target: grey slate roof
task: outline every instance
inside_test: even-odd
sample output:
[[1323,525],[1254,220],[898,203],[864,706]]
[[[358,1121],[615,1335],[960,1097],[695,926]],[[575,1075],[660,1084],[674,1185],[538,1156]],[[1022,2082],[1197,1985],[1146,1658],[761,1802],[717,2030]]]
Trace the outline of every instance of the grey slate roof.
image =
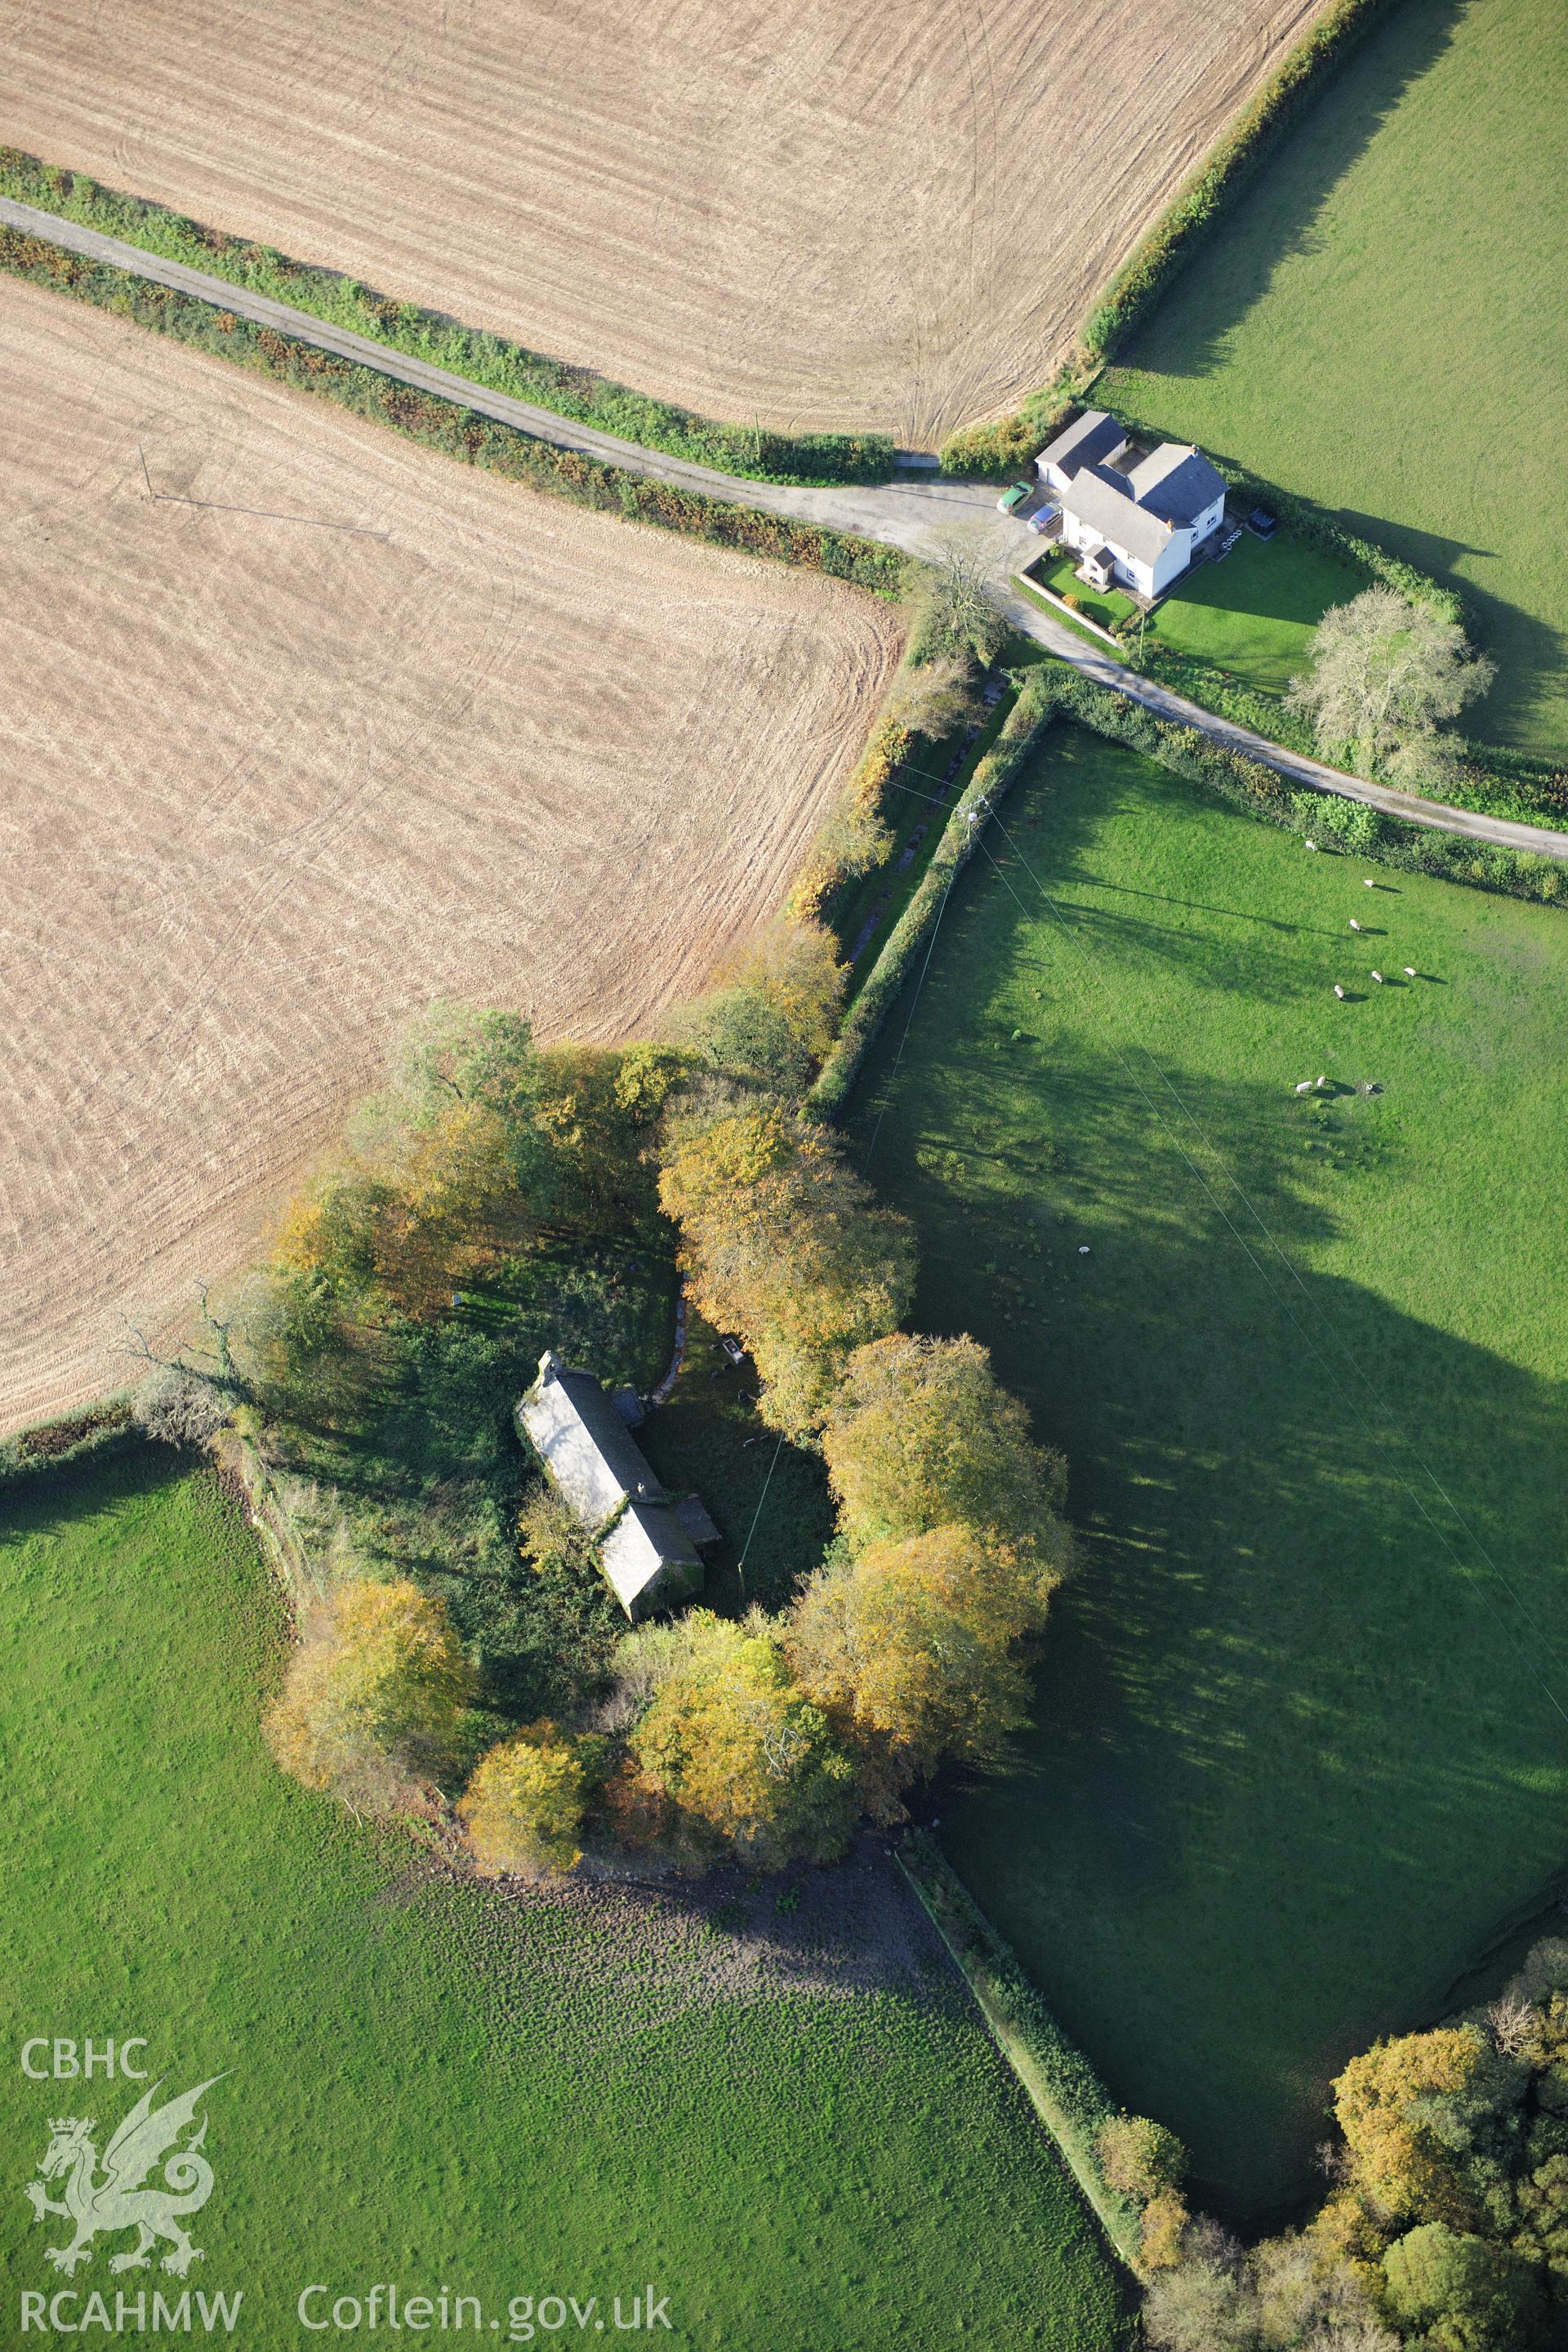
[[598,1547],[605,1574],[629,1615],[699,1584],[703,1574],[698,1553],[660,1485],[598,1381],[589,1373],[571,1370],[549,1349],[540,1360],[539,1379],[516,1406],[516,1421],[575,1515],[591,1532],[613,1520]]
[[1125,428],[1104,411],[1087,410],[1050,442],[1036,462],[1040,468],[1053,463],[1071,478],[1081,467],[1097,464],[1117,450],[1127,438]]
[[1187,526],[1226,493],[1226,483],[1214,467],[1194,446],[1164,443],[1137,465],[1127,477],[1138,503],[1173,525]]
[[1129,555],[1152,564],[1172,538],[1172,526],[1134,500],[1123,478],[1110,474],[1110,469],[1097,466],[1080,470],[1062,499],[1076,517]]

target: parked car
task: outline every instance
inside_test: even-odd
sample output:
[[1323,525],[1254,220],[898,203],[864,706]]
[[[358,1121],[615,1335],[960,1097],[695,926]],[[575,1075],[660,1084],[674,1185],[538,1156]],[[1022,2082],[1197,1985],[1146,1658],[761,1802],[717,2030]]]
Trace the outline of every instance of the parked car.
[[1278,529],[1277,517],[1260,508],[1254,508],[1247,517],[1247,528],[1261,540],[1270,540]]
[[1003,493],[997,501],[998,509],[1004,513],[1011,513],[1032,494],[1034,485],[1027,481],[1015,484]]
[[1043,508],[1028,520],[1028,527],[1036,532],[1044,535],[1059,514],[1059,509],[1053,504]]

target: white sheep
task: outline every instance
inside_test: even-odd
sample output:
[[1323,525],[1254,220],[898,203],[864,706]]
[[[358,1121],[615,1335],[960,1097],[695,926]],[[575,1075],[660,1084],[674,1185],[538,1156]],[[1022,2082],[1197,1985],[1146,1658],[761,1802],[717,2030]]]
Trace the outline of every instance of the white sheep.
[[1362,928],[1358,919],[1352,918],[1349,922],[1349,929],[1353,932],[1359,933]]
[[1333,990],[1336,998],[1342,1001],[1345,996],[1345,991],[1340,983],[1334,983]]
[[1318,846],[1314,840],[1308,838],[1305,842],[1305,846],[1308,851],[1316,851]]
[[1370,888],[1377,887],[1374,877],[1363,877],[1363,887]]
[[1407,966],[1403,968],[1405,976],[1413,978],[1416,976],[1416,968]]
[[1373,979],[1378,984],[1384,984],[1384,975],[1374,968],[1370,974]]
[[1322,1090],[1326,1085],[1326,1075],[1320,1075],[1315,1081],[1315,1090]]
[[1310,1080],[1298,1083],[1294,1088],[1295,1095],[1299,1097],[1312,1090],[1312,1082]]

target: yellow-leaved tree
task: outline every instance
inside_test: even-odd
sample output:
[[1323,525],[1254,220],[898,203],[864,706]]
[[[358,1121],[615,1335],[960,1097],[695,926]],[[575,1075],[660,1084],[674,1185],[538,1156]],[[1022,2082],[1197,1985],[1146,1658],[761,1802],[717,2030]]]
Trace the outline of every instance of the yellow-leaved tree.
[[698,1610],[670,1628],[640,1628],[623,1643],[623,1687],[647,1693],[645,1709],[630,1731],[629,1745],[644,1780],[672,1804],[684,1825],[710,1843],[724,1843],[743,1858],[772,1869],[795,1859],[825,1862],[841,1853],[850,1839],[856,1811],[855,1772],[820,1712],[794,1685],[773,1628],[756,1612],[742,1625]]
[[487,1752],[480,1759],[458,1804],[477,1871],[487,1876],[570,1872],[582,1858],[580,1835],[584,1807],[593,1784],[593,1759],[586,1743],[563,1736],[553,1722],[542,1718]]
[[473,1697],[473,1676],[444,1604],[405,1579],[385,1583],[364,1580],[345,1586],[309,1623],[264,1727],[278,1763],[310,1789],[338,1795],[361,1810],[390,1811],[409,1793],[411,1784],[445,1768],[458,1719]]
[[787,1620],[785,1652],[801,1688],[867,1757],[873,1769],[862,1784],[875,1811],[894,1812],[898,1790],[950,1759],[980,1769],[997,1769],[1007,1760],[1011,1740],[1028,1715],[1029,1684],[1019,1639],[1043,1627],[1050,1588],[1029,1550],[955,1523],[868,1548],[856,1559],[829,1561],[810,1579]]
[[800,1122],[782,1105],[752,1101],[713,1108],[677,1122],[667,1146],[660,1179],[660,1203],[681,1229],[681,1255],[694,1305],[713,1325],[742,1337],[763,1377],[763,1418],[796,1442],[812,1443],[827,1412],[845,1361],[857,1347],[895,1329],[913,1289],[913,1245],[907,1222],[881,1207],[825,1131]]
[[862,1347],[849,1357],[824,1433],[824,1452],[839,1509],[839,1528],[852,1551],[958,1522],[1032,1549],[1043,1570],[1061,1575],[1070,1563],[1070,1538],[1059,1514],[1065,1474],[1061,1458],[1032,1442],[1026,1409],[994,1380],[987,1350],[969,1337],[943,1339],[900,1333]]

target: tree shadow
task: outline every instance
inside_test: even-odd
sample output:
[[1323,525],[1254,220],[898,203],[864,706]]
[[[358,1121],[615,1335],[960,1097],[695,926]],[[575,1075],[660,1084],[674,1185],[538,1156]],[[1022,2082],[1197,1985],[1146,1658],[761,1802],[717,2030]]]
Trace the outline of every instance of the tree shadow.
[[[1411,90],[1439,61],[1464,12],[1465,0],[1428,0],[1399,9],[1358,47],[1351,69],[1331,75],[1320,99],[1290,124],[1244,196],[1213,235],[1192,249],[1200,266],[1179,270],[1152,316],[1137,330],[1120,363],[1175,377],[1205,375],[1222,362],[1227,336],[1268,293],[1278,273],[1289,260],[1322,247],[1321,216],[1335,189],[1355,166]],[[1279,205],[1268,202],[1270,176],[1283,165],[1294,226],[1286,226]]]
[[[1082,1570],[1061,1597],[1040,1664],[1036,1719],[1014,1774],[942,1801],[942,1833],[959,1868],[1121,2099],[1173,2125],[1193,2148],[1199,2200],[1254,2223],[1308,2196],[1332,2074],[1380,2033],[1425,2024],[1503,1921],[1563,1867],[1568,1766],[1568,1591],[1563,1553],[1568,1389],[1310,1263],[1340,1230],[1323,1165],[1375,1166],[1394,1199],[1419,1183],[1399,1129],[1342,1082],[1331,1099],[1259,1101],[1256,1083],[1107,1051],[1057,1029],[1036,901],[1015,904],[979,871],[962,889],[882,1121],[874,1181],[916,1223],[923,1272],[912,1320],[933,1332],[973,1331],[1070,1465],[1069,1513],[1083,1540]],[[1042,762],[1029,793],[1052,816],[1036,863],[1047,887],[1088,868],[1105,797],[1054,785]],[[1157,959],[1183,983],[1214,945],[1115,922],[1095,933]],[[1044,980],[1038,1034],[1014,1036],[993,1009],[997,992],[1036,969]],[[878,1118],[893,1039],[863,1088],[867,1129]],[[1249,958],[1246,987],[1266,997],[1276,983],[1265,953]],[[981,927],[964,926],[977,887],[992,892]]]

